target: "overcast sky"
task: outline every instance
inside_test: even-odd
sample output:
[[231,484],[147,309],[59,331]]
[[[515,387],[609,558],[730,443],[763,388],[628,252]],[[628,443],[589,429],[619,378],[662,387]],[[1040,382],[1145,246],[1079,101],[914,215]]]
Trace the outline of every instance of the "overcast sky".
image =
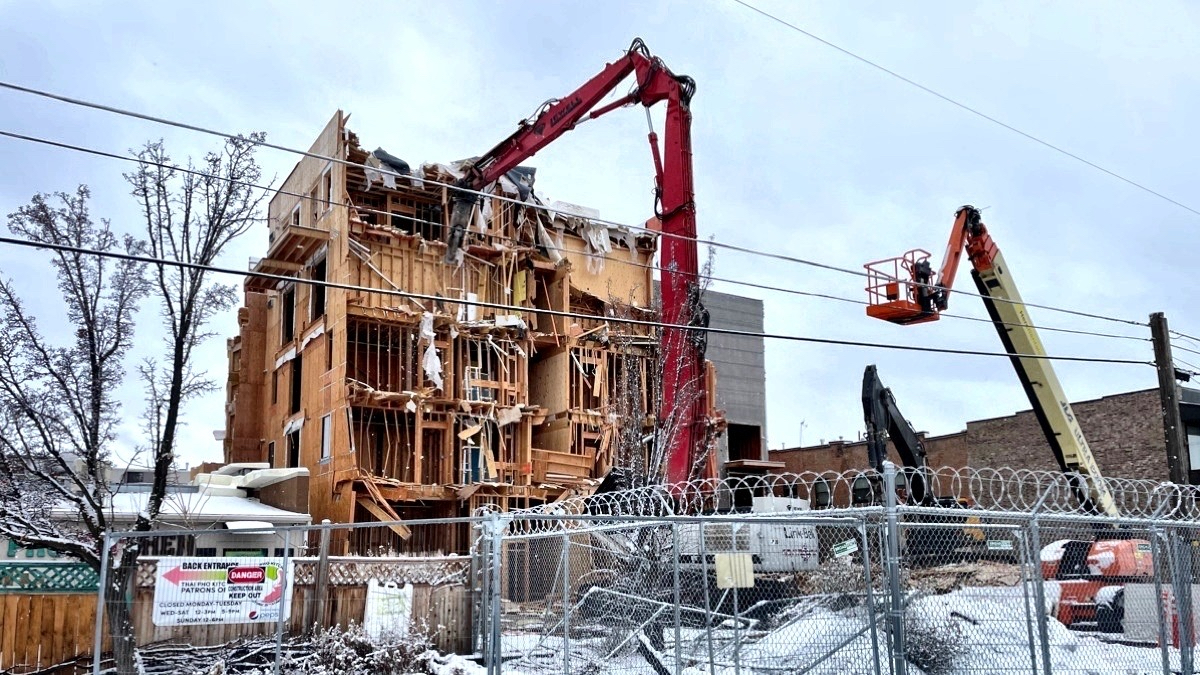
[[[1153,311],[1166,311],[1173,328],[1200,336],[1192,291],[1200,217],[992,124],[727,0],[635,2],[409,3],[256,3],[19,3],[0,0],[0,79],[225,131],[265,131],[273,143],[306,148],[338,107],[353,115],[349,125],[369,148],[381,146],[412,163],[458,159],[487,150],[547,98],[565,95],[614,59],[639,35],[673,70],[696,79],[693,134],[699,230],[703,237],[851,268],[921,246],[940,257],[958,205],[978,204],[1027,301],[1142,321]],[[954,99],[1196,208],[1200,8],[1185,3],[1019,2],[824,3],[751,0],[759,7]],[[1029,407],[1008,360],[767,341],[768,437],[771,448],[858,435],[863,425],[859,396],[863,367],[874,362],[917,428],[937,433],[957,431],[969,420],[1009,414]],[[551,198],[592,206],[608,219],[640,224],[651,214],[652,168],[643,113],[630,109],[583,126],[527,163],[538,167],[538,190]],[[996,351],[1002,346],[989,323],[951,319],[909,328],[866,318],[862,306],[716,283],[713,289],[763,298],[769,333]],[[10,213],[36,193],[92,186],[94,216],[110,218],[119,231],[141,232],[135,205],[121,176],[128,164],[0,138],[0,214]],[[162,137],[177,160],[217,147],[218,139],[0,90],[0,128],[118,153]],[[862,299],[862,278],[721,249],[716,276]],[[1156,386],[1155,372],[1146,366],[1061,363],[1057,368],[1068,395],[1077,400]],[[0,248],[0,273],[17,279],[49,331],[64,327],[53,316],[46,254]],[[222,391],[189,406],[181,455],[186,462],[219,460],[224,396]],[[1149,342],[1042,332],[1050,354],[1152,360]],[[1038,324],[1148,338],[1149,329],[1033,309]],[[139,443],[140,384],[126,383],[123,445]],[[266,250],[265,227],[244,236],[223,262],[240,267]],[[197,356],[223,386],[226,366],[224,339],[213,340]],[[271,149],[260,154],[267,176],[285,177],[297,158]],[[986,317],[979,299],[961,295],[951,302],[954,313]],[[155,309],[142,311],[143,345],[155,344]],[[232,312],[212,328],[223,336],[237,333]],[[1200,366],[1200,355],[1175,354]]]

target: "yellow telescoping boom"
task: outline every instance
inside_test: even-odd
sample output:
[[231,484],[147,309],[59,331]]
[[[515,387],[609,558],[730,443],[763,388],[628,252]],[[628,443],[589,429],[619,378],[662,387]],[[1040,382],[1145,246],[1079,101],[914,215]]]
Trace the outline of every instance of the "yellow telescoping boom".
[[958,209],[943,264],[935,279],[929,252],[918,248],[899,257],[867,263],[869,304],[866,311],[869,316],[904,325],[937,320],[946,308],[956,272],[964,250],[972,264],[972,275],[989,314],[1027,395],[1034,413],[1062,471],[1079,476],[1073,486],[1082,505],[1093,513],[1117,517],[1119,512],[1078,421],[1064,392],[1003,258],[982,220],[978,209],[968,205]]

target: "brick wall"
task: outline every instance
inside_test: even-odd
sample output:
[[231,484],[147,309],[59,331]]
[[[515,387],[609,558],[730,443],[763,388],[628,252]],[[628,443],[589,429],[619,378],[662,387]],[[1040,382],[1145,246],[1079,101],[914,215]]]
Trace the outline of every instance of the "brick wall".
[[[1102,472],[1107,476],[1167,480],[1167,474],[1160,402],[1157,389],[1152,389],[1114,395],[1073,404],[1073,409],[1078,417]],[[1056,470],[1057,464],[1031,410],[1026,410],[1010,416],[968,422],[964,431],[942,436],[924,438],[931,466],[1003,467]],[[837,442],[822,445],[770,451],[770,459],[786,463],[787,471],[793,472],[830,470],[838,472],[868,468],[865,442]],[[899,461],[892,450],[893,461]]]
[[[870,469],[865,441],[835,441],[824,445],[770,451],[770,460],[784,462],[786,471],[795,473],[832,471],[839,472]],[[932,438],[919,434],[925,444],[929,465],[934,467],[949,466],[964,466],[968,464],[968,450],[967,431]],[[899,456],[889,440],[889,456],[897,465],[901,464]]]
[[[1156,389],[1120,394],[1072,404],[1103,474],[1107,476],[1166,480],[1168,476],[1166,461],[1159,394]],[[1030,409],[1011,416],[968,422],[966,432],[970,443],[969,464],[976,467],[1011,467],[1056,470],[1058,466]]]

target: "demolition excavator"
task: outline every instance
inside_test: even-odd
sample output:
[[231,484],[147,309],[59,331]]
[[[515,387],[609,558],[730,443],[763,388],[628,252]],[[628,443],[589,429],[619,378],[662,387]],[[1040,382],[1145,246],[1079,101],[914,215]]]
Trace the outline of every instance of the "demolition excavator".
[[[674,429],[665,452],[665,479],[669,483],[716,476],[715,455],[707,451],[721,425],[710,413],[714,394],[707,388],[706,333],[708,314],[701,303],[700,292],[689,107],[696,88],[693,78],[673,73],[660,59],[652,55],[642,39],[635,39],[624,55],[567,96],[547,101],[508,138],[468,164],[451,193],[452,207],[447,238],[446,262],[456,262],[467,238],[469,223],[482,191],[524,161],[578,125],[619,108],[635,105],[644,107],[650,125],[649,108],[661,102],[666,104],[663,144],[652,126],[648,134],[655,171],[655,215],[661,226],[660,253],[662,319],[662,400],[671,403],[671,410],[659,410],[660,422]],[[603,105],[599,103],[632,74],[632,90]]]
[[[901,468],[898,474],[898,487],[906,492],[905,504],[963,509],[968,506],[967,501],[953,496],[937,496],[932,489],[926,451],[923,441],[900,410],[892,391],[883,384],[874,365],[868,365],[864,372],[862,393],[868,460],[877,476],[883,473],[890,441],[901,461]],[[943,564],[953,555],[965,553],[968,558],[979,557],[977,552],[967,550],[983,541],[983,533],[977,526],[980,520],[975,517],[958,517],[948,513],[944,516],[923,516],[917,519],[939,523],[954,522],[963,524],[963,529],[912,528],[907,531],[906,550],[911,560],[929,558]],[[872,501],[882,501],[872,494]]]
[[864,372],[862,393],[868,458],[871,468],[881,475],[884,469],[883,464],[888,458],[888,441],[890,440],[901,460],[902,474],[909,504],[928,506],[960,506],[956,499],[948,497],[941,498],[935,497],[929,486],[926,448],[922,440],[900,410],[892,391],[883,385],[875,365],[868,365]]
[[[976,208],[968,205],[958,209],[941,268],[935,274],[928,250],[914,249],[903,256],[867,263],[868,316],[903,325],[937,321],[947,307],[963,252],[970,259],[974,283],[1030,402],[1033,411],[1061,471],[1070,476],[1070,484],[1081,506],[1093,514],[1119,517],[1115,499],[1103,476],[1042,344],[1005,261]],[[1116,604],[1122,602],[1121,584],[1131,581],[1145,581],[1153,574],[1148,541],[1122,537],[1117,529],[1105,529],[1092,540],[1054,542],[1041,553],[1044,578],[1058,580],[1061,592],[1057,608],[1058,617],[1065,625],[1097,621],[1102,615],[1119,616]]]

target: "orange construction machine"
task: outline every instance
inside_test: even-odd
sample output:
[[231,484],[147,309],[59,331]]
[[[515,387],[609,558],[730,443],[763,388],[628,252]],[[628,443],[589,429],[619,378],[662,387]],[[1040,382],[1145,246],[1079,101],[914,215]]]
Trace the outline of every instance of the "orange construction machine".
[[[1097,514],[1118,517],[1119,510],[1037,333],[998,246],[991,237],[978,209],[968,205],[958,209],[942,266],[935,274],[928,252],[917,248],[903,255],[867,264],[868,316],[903,325],[936,321],[947,307],[958,267],[964,251],[971,263],[974,283],[1030,402],[1033,411],[1061,470],[1070,476],[1070,483],[1082,508]],[[1096,540],[1055,542],[1042,551],[1044,579],[1058,580],[1062,590],[1058,606],[1058,617],[1067,626],[1083,621],[1110,622],[1123,601],[1122,585],[1128,581],[1153,579],[1153,565],[1148,541],[1120,537],[1119,529],[1106,529]]]

